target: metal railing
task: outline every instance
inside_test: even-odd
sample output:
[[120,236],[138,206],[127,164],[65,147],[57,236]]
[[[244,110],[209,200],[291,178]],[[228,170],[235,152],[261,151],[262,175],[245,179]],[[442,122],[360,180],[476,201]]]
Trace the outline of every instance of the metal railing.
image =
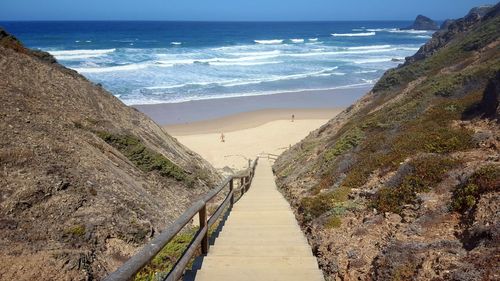
[[[249,167],[244,171],[235,175],[227,177],[224,181],[193,204],[174,222],[170,225],[155,238],[147,244],[115,271],[104,279],[106,281],[125,281],[133,279],[137,273],[153,259],[191,220],[197,213],[199,214],[200,226],[192,241],[164,280],[171,281],[176,281],[181,278],[189,262],[197,252],[197,250],[200,246],[202,255],[208,254],[209,248],[209,228],[215,224],[225,209],[228,205],[232,206],[235,202],[235,194],[240,192],[240,198],[249,189],[255,173],[255,169],[258,161],[258,156]],[[227,186],[229,186],[229,191],[223,201],[207,221],[207,203],[220,193]],[[234,190],[234,181],[240,179],[240,187]]]

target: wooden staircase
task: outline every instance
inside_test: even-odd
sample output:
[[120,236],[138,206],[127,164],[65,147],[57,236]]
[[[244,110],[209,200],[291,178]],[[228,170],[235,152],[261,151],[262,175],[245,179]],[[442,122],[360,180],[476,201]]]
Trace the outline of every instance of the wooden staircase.
[[249,280],[270,281],[280,280],[295,281],[324,280],[322,273],[319,269],[317,262],[305,237],[300,229],[292,211],[288,203],[277,189],[269,160],[262,159],[256,169],[250,190],[233,207],[230,214],[213,246],[211,246],[208,255],[204,257],[198,265],[200,269],[195,269],[185,276],[185,280],[195,280],[199,281],[216,280],[245,281]]

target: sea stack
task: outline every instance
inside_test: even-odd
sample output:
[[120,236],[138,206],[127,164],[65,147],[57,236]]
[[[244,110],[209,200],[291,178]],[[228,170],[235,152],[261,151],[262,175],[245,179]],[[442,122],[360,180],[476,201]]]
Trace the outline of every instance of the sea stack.
[[409,30],[407,29],[420,30],[438,30],[439,26],[431,19],[427,17],[422,15],[418,15],[412,25],[402,29]]

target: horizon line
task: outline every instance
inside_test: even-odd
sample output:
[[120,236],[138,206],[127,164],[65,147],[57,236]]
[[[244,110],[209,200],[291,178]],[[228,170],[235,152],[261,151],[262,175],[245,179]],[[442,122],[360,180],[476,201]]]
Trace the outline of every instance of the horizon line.
[[[265,23],[282,23],[289,22],[294,23],[303,22],[359,22],[363,21],[380,22],[405,21],[413,21],[416,19],[367,19],[345,20],[171,20],[155,19],[151,20],[137,19],[56,19],[52,20],[44,19],[37,19],[33,20],[29,19],[8,19],[6,20],[0,19],[0,22],[180,22],[219,23],[256,23],[260,22]],[[447,19],[431,19],[437,21],[443,21]]]

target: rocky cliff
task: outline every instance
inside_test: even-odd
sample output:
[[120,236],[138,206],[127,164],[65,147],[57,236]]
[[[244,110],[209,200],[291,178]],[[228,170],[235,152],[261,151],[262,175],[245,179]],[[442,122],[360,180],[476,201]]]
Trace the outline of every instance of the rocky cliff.
[[98,85],[93,84],[75,72],[60,66],[49,53],[29,50],[7,32],[0,30],[0,263],[0,280],[91,280],[100,279],[121,264],[142,245],[176,218],[196,196],[206,192],[220,177],[208,163],[179,143],[143,114],[125,105]]
[[500,5],[496,5],[482,16],[466,17],[455,21],[446,30],[435,33],[432,39],[402,65],[385,73],[372,90],[356,103],[280,156],[274,166],[279,187],[291,203],[311,244],[327,280],[498,280],[500,249],[500,219],[499,215],[500,183],[500,128],[499,124],[500,42]]
[[427,17],[422,15],[418,15],[412,25],[402,29],[425,30],[438,30],[439,26],[431,19]]

